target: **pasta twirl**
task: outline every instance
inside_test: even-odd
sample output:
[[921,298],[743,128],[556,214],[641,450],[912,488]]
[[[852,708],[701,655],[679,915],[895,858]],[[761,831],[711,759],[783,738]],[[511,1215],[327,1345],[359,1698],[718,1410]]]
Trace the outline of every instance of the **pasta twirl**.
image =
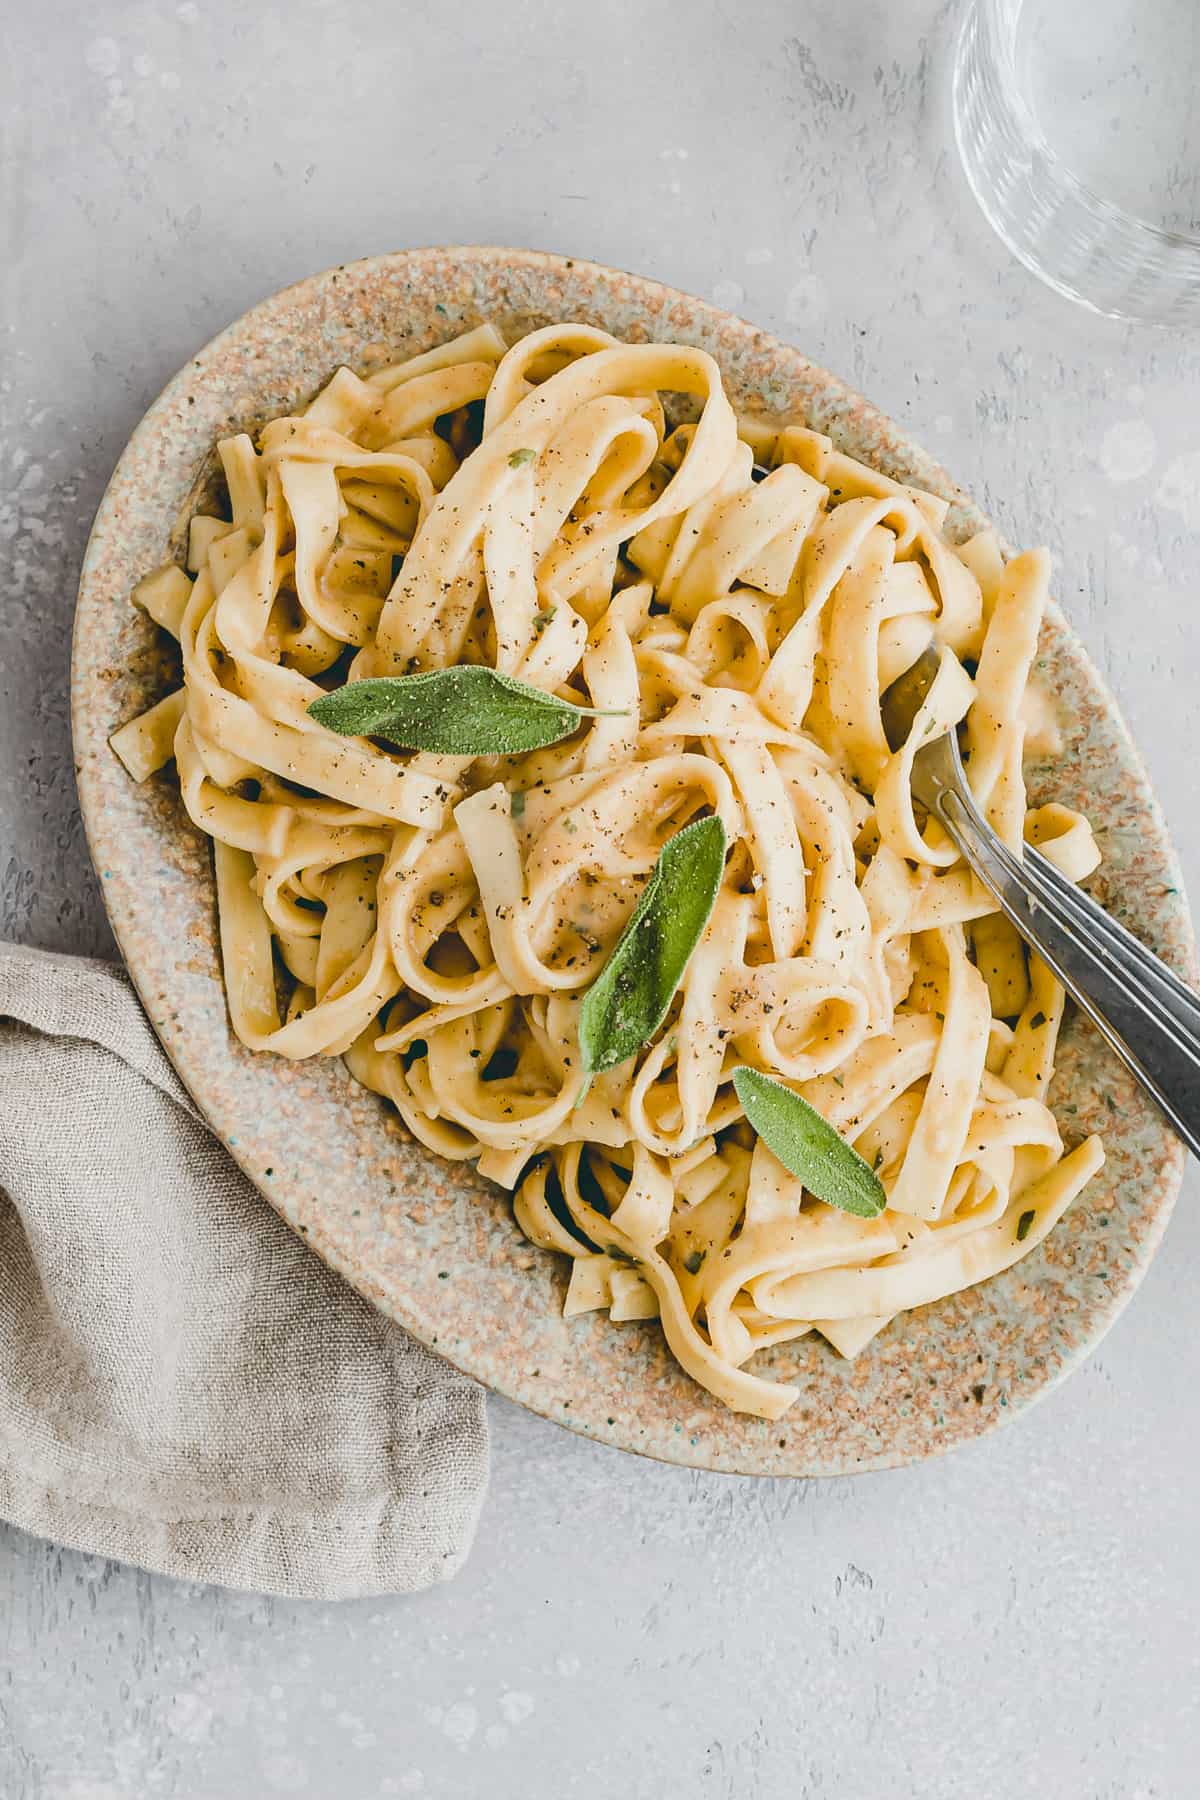
[[[467,1160],[513,1191],[516,1222],[532,1242],[573,1260],[565,1313],[606,1309],[612,1321],[658,1318],[670,1350],[691,1376],[733,1408],[775,1419],[798,1391],[752,1372],[755,1351],[815,1331],[854,1356],[895,1316],[998,1273],[1041,1241],[1103,1159],[1097,1139],[1065,1151],[1047,1101],[1062,992],[1023,948],[909,791],[912,749],[889,751],[880,714],[881,692],[933,639],[942,659],[913,736],[963,726],[968,774],[981,806],[1008,842],[1036,841],[1075,879],[1099,861],[1087,820],[1059,805],[1027,810],[1021,769],[1026,729],[1043,714],[1028,684],[1050,572],[1043,552],[1003,560],[989,535],[957,548],[943,534],[945,503],[852,461],[815,431],[738,421],[711,357],[687,345],[623,345],[590,325],[538,330],[509,348],[491,325],[364,378],[342,368],[307,410],[221,444],[229,516],[193,519],[187,568],[156,571],[133,596],[181,644],[184,684],[112,739],[137,780],[174,758],[188,815],[214,840],[222,956],[233,1029],[250,1047],[291,1057],[340,1056],[437,1155]],[[589,1078],[580,1052],[579,1011],[673,835],[708,814],[720,817],[729,848],[719,892],[661,1027],[634,1056]],[[480,664],[591,711],[567,738],[521,755],[446,755],[333,734],[308,712],[319,696],[352,680],[420,673]],[[817,1202],[748,1126],[731,1075],[743,1064],[777,1078],[809,1102],[874,1169],[888,1202],[879,1217],[857,1217]]]

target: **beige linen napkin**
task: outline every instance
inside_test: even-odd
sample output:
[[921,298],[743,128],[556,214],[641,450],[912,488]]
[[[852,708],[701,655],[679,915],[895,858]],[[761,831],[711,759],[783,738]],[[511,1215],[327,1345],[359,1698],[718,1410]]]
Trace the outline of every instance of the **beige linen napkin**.
[[470,1546],[486,1483],[487,1442],[483,1393],[377,1313],[297,1241],[210,1135],[172,1071],[123,973],[112,965],[0,945],[0,1516],[33,1533],[173,1575],[291,1596],[334,1598],[418,1589],[455,1573]]

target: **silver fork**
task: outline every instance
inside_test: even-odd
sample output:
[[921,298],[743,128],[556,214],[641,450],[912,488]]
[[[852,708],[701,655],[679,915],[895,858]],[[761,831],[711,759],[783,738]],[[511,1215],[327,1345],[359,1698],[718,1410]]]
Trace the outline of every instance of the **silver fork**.
[[[1168,967],[1031,846],[1018,858],[996,835],[973,801],[954,732],[950,731],[917,750],[911,781],[914,796],[942,825],[978,878],[987,886],[1021,935],[1031,944],[1153,1100],[1194,1155],[1200,1156],[1200,1000]],[[885,733],[893,751],[903,744],[939,666],[937,652],[931,647],[886,690],[881,703]]]

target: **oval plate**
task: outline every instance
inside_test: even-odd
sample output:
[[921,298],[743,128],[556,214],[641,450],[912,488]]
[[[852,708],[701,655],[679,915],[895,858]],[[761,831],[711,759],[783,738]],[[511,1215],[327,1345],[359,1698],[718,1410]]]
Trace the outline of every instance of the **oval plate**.
[[[964,535],[986,522],[970,501],[896,425],[794,348],[686,294],[594,264],[523,251],[454,247],[396,253],[319,274],[258,305],[190,361],[151,408],[122,456],[97,515],[82,574],[73,647],[73,724],[82,810],[113,929],[145,1006],[176,1068],[221,1139],[288,1224],[371,1301],[466,1372],[530,1409],[608,1444],[699,1467],[756,1474],[824,1476],[905,1463],[949,1448],[1011,1417],[1060,1379],[1105,1332],[1133,1291],[1160,1240],[1180,1178],[1184,1152],[1097,1038],[1075,1020],[1064,1036],[1052,1098],[1067,1140],[1103,1131],[1109,1162],[1045,1244],[1002,1277],[896,1320],[856,1362],[844,1362],[814,1336],[765,1354],[755,1366],[802,1389],[797,1405],[775,1425],[729,1413],[687,1379],[666,1353],[656,1325],[612,1326],[602,1314],[563,1321],[564,1261],[528,1246],[512,1222],[509,1198],[464,1167],[430,1157],[336,1061],[297,1063],[248,1053],[230,1034],[219,972],[208,842],[185,821],[170,774],[136,787],[106,745],[111,731],[160,695],[169,676],[156,629],[128,603],[134,581],[174,552],[217,438],[289,410],[315,393],[339,364],[361,365],[369,345],[410,356],[489,317],[513,335],[553,321],[584,317],[631,341],[677,339],[701,345],[718,359],[737,407],[764,417],[815,425],[853,455],[951,500],[950,529]],[[1060,701],[1066,754],[1053,769],[1030,771],[1032,792],[1085,807],[1101,830],[1106,861],[1096,887],[1126,922],[1186,976],[1195,954],[1174,855],[1143,769],[1111,696],[1056,610],[1043,632],[1039,668]]]

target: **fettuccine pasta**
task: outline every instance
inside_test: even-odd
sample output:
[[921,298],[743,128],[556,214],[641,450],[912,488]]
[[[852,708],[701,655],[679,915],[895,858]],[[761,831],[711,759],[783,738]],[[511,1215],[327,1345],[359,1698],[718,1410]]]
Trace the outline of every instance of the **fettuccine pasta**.
[[[1003,559],[990,532],[958,547],[943,534],[946,503],[853,461],[817,431],[738,420],[710,355],[686,345],[622,343],[586,324],[564,324],[507,345],[492,325],[362,377],[343,367],[305,411],[220,443],[229,515],[193,518],[187,562],[148,575],[133,597],[180,646],[183,684],[112,740],[137,780],[174,759],[186,812],[214,844],[223,966],[233,1030],[250,1048],[294,1058],[339,1056],[437,1156],[467,1160],[514,1193],[515,1220],[533,1243],[571,1259],[564,1312],[605,1309],[612,1321],[656,1319],[683,1369],[733,1409],[775,1419],[799,1390],[752,1372],[754,1352],[816,1330],[844,1356],[856,1356],[894,1316],[989,1278],[1035,1249],[1104,1158],[1096,1138],[1066,1150],[1046,1099],[1064,996],[912,798],[908,774],[919,741],[961,723],[970,785],[994,828],[1014,849],[1030,840],[1076,880],[1100,860],[1086,819],[1060,805],[1027,808],[1021,765],[1027,736],[1048,726],[1029,684],[1050,571],[1043,551]],[[579,1056],[579,1010],[673,833],[706,814],[720,818],[730,847],[719,894],[662,1027],[638,1054],[589,1081]],[[598,713],[562,742],[518,756],[447,756],[334,734],[309,716],[310,703],[346,681],[443,669],[480,663]],[[748,1126],[730,1077],[743,1064],[773,1076],[812,1104],[879,1175],[887,1210],[865,1219],[816,1201]],[[933,640],[942,664],[905,748],[889,750],[880,694]]]

